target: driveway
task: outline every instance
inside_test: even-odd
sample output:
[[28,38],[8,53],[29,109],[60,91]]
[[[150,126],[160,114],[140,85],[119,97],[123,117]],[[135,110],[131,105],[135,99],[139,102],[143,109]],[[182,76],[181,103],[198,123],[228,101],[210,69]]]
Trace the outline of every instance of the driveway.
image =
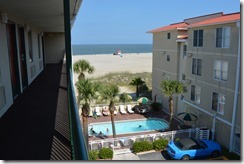
[[169,160],[170,158],[167,153],[166,151],[157,151],[148,153],[140,154],[138,156],[140,160]]

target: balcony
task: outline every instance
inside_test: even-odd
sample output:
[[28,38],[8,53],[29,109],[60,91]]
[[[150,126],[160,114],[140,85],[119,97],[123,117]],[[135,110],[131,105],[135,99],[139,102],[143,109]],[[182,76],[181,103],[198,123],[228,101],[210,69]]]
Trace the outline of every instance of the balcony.
[[0,120],[0,159],[5,160],[75,160],[73,159],[87,160],[87,150],[83,140],[82,132],[80,126],[80,122],[77,120],[78,116],[78,112],[75,105],[72,87],[71,88],[72,81],[67,81],[66,66],[61,63],[59,64],[47,64],[44,70],[33,82],[30,86],[25,89],[23,93],[18,97],[10,108]]

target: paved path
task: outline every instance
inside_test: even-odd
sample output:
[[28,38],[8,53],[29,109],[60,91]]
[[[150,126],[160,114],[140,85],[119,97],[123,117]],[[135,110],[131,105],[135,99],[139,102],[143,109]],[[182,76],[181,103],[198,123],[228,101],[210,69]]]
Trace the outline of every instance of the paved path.
[[124,153],[122,154],[118,154],[114,155],[113,159],[111,160],[140,160],[140,158],[136,155],[133,153]]
[[154,151],[139,153],[137,155],[131,152],[126,151],[128,152],[124,153],[118,153],[118,154],[115,152],[113,160],[157,160],[155,161],[160,160],[164,160],[168,159],[167,156],[166,152],[160,151]]

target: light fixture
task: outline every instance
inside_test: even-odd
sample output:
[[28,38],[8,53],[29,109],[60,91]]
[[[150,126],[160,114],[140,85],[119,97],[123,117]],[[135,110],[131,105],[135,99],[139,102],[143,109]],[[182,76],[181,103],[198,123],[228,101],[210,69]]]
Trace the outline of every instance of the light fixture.
[[8,18],[6,13],[1,13],[1,17],[2,23],[6,24],[7,22],[8,24]]

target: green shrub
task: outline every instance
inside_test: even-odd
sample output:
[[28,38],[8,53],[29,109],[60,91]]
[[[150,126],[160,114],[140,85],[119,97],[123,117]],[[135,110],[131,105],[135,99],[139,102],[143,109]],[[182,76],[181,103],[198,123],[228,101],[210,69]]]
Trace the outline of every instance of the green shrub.
[[93,151],[89,151],[89,160],[97,160],[98,158],[99,151],[97,150],[91,150]]
[[153,147],[154,150],[158,151],[166,148],[166,147],[168,143],[168,141],[164,139],[159,139],[157,140],[156,140],[152,143]]
[[152,150],[153,148],[152,143],[151,143],[147,141],[141,141],[139,142],[134,142],[132,147],[134,152],[136,153],[146,151]]
[[102,159],[112,159],[113,157],[113,151],[109,148],[103,148],[99,150],[99,158]]
[[160,110],[162,106],[161,103],[160,103],[155,102],[151,104],[152,109],[155,110]]

